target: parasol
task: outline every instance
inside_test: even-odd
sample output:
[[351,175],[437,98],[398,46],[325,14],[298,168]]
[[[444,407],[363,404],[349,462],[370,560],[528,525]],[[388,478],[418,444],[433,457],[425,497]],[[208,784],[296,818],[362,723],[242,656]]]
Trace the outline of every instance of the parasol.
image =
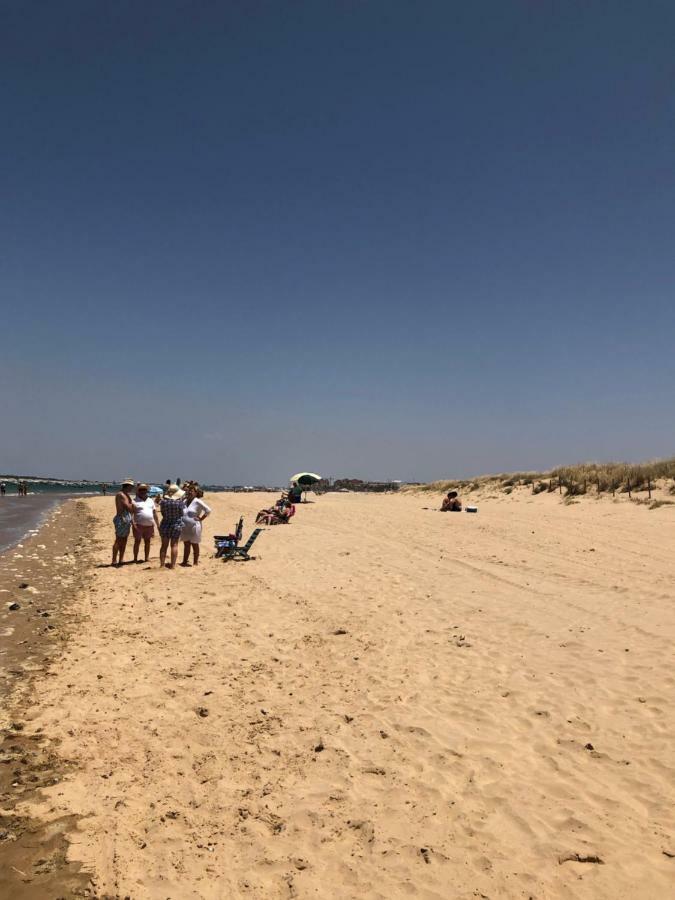
[[298,473],[290,478],[290,483],[295,482],[301,486],[308,486],[316,483],[322,480],[320,475],[312,473],[305,472],[303,473]]

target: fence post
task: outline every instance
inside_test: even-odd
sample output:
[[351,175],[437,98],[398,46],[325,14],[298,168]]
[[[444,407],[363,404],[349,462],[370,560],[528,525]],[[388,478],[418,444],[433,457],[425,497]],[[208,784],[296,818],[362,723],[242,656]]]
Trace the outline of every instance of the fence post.
[[560,476],[559,479],[559,493],[562,494],[562,482]]
[[648,496],[650,500],[651,498],[651,485],[649,476],[647,480],[648,486]]
[[600,484],[600,480],[598,476],[597,483],[597,492],[599,496],[601,492]]
[[631,490],[631,486],[630,479],[628,479],[627,486],[629,499],[632,499]]

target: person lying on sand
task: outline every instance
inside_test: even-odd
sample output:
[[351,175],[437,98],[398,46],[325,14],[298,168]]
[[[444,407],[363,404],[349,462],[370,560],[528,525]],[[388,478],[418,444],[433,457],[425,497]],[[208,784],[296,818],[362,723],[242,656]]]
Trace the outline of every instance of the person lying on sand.
[[462,511],[462,506],[461,501],[459,500],[457,491],[450,491],[444,499],[442,504],[441,511]]
[[290,520],[295,513],[295,505],[288,499],[286,495],[282,495],[282,498],[277,501],[274,507],[260,510],[257,515],[256,520],[256,524],[261,524],[272,525],[289,523]]

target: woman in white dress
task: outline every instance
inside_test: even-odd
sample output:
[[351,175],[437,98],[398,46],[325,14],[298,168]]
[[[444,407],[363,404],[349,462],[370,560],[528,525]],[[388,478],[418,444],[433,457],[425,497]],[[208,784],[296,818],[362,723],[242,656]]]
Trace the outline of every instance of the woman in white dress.
[[184,543],[184,553],[181,565],[185,567],[190,566],[189,557],[191,548],[193,555],[193,564],[198,566],[203,520],[210,514],[211,509],[203,500],[203,491],[197,486],[190,486],[185,496],[186,508],[183,518],[181,534],[181,539]]

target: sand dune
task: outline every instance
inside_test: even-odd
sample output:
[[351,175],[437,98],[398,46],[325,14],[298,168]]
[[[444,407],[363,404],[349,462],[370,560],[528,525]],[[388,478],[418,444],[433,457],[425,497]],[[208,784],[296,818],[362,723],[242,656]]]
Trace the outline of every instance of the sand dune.
[[[63,658],[40,684],[32,727],[62,738],[61,751],[77,768],[31,812],[44,818],[80,815],[69,853],[91,871],[97,895],[134,898],[476,898],[666,898],[675,887],[675,675],[673,671],[675,506],[653,510],[608,500],[565,507],[555,496],[482,502],[479,515],[443,515],[428,508],[429,496],[327,495],[301,508],[292,524],[262,533],[254,562],[235,564],[210,559],[210,535],[269,502],[269,496],[227,495],[210,497],[215,513],[207,522],[203,563],[198,569],[166,571],[144,565],[93,569],[90,589],[76,601],[83,623]],[[99,562],[109,562],[111,498],[87,501],[96,519]]]

